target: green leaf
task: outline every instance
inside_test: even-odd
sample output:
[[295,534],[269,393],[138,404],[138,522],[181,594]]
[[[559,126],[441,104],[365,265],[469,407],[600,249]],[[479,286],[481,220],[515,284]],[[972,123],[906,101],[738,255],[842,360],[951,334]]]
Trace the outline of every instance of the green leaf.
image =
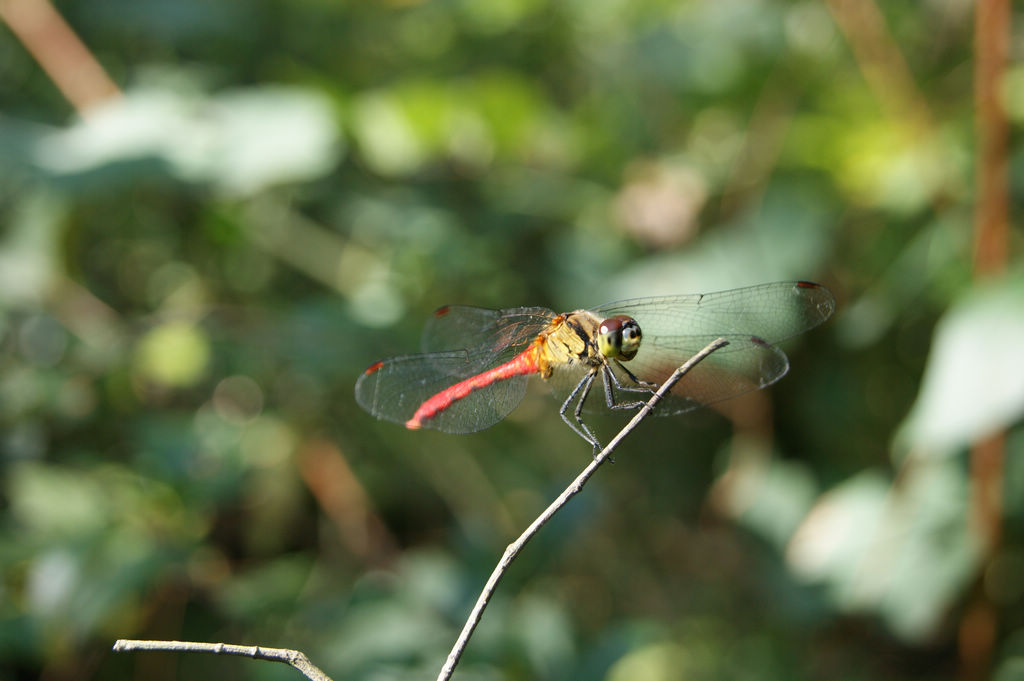
[[97,182],[104,187],[112,178],[131,183],[143,176],[169,176],[184,182],[210,185],[229,196],[249,196],[276,184],[314,179],[332,170],[342,150],[333,111],[326,97],[300,88],[266,87],[242,89],[209,96],[163,88],[145,88],[132,91],[91,112],[90,116],[65,129],[36,130],[22,160],[52,178],[79,184]]
[[977,287],[951,308],[938,324],[919,394],[911,411],[899,429],[896,440],[899,451],[942,452],[966,446],[1019,420],[1024,411],[1024,278],[1017,276]]
[[850,479],[821,497],[789,544],[786,556],[791,568],[806,581],[824,586],[826,595],[841,612],[878,615],[896,635],[910,642],[922,642],[935,634],[953,604],[978,570],[982,554],[980,540],[973,534],[967,519],[967,480],[961,467],[949,458],[910,465],[896,487],[878,473],[867,472]]

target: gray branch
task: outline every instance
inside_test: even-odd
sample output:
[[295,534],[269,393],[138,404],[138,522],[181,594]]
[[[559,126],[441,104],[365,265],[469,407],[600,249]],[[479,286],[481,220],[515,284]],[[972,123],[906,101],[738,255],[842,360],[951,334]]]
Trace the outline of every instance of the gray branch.
[[296,650],[255,646],[245,646],[232,644],[172,641],[135,640],[119,639],[113,646],[114,652],[145,651],[193,652],[233,655],[286,663],[299,671],[311,681],[333,681],[324,672],[310,662],[306,655]]

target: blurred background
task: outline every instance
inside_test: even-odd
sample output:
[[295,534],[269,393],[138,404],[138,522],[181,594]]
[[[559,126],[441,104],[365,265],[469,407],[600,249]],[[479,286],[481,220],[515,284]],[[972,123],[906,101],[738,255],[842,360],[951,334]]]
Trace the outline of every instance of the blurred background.
[[[486,613],[455,678],[675,681],[685,679],[1024,679],[1024,295],[1019,234],[1007,217],[1024,197],[1019,126],[1024,119],[1023,46],[1008,3],[739,0],[398,0],[386,2],[135,0],[0,1],[0,679],[297,679],[287,666],[218,656],[110,653],[115,638],[180,639],[300,648],[337,681],[434,678],[499,554],[590,460],[591,450],[557,418],[557,405],[538,384],[509,418],[481,434],[455,436],[379,423],[354,404],[353,382],[372,360],[417,350],[424,321],[442,303],[568,310],[636,296],[702,292],[785,279],[819,280],[837,295],[837,313],[827,324],[786,344],[791,373],[771,389],[686,417],[649,419],[514,564]],[[604,438],[622,421],[595,421]]]

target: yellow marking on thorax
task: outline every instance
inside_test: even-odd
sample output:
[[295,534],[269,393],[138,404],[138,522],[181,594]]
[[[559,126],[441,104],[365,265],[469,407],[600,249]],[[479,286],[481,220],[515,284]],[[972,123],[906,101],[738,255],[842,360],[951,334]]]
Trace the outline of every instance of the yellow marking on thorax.
[[595,337],[601,322],[595,315],[582,309],[567,315],[560,315],[554,319],[547,329],[540,333],[534,342],[538,347],[538,364],[542,378],[549,379],[556,367],[580,364],[594,365],[600,362],[595,349],[574,329],[573,325],[579,328],[589,340]]

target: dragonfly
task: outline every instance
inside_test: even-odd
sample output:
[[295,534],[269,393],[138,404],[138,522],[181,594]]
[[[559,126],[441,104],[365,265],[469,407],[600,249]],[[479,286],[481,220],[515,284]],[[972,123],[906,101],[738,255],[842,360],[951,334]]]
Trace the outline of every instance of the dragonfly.
[[[438,308],[424,328],[421,353],[395,357],[372,363],[359,378],[354,389],[357,402],[373,416],[413,429],[428,428],[450,433],[470,433],[485,429],[505,418],[524,398],[529,376],[539,376],[561,401],[560,417],[595,449],[601,446],[584,413],[639,408],[678,367],[718,337],[730,343],[705,358],[666,394],[653,412],[658,415],[679,414],[769,386],[788,373],[789,360],[775,344],[826,322],[835,309],[835,299],[827,288],[807,280],[770,283],[718,292],[631,299],[560,314],[540,306],[498,310],[456,305]],[[592,387],[600,381],[605,399],[591,399]]]

